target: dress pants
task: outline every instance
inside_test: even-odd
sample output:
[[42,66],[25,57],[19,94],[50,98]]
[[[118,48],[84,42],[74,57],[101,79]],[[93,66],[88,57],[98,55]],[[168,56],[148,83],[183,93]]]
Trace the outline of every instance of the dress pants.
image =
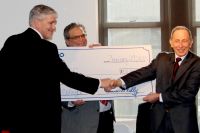
[[111,108],[110,110],[103,112],[100,113],[99,119],[99,123],[97,131],[97,133],[112,133],[114,132],[114,128],[113,124],[114,120],[114,116]]
[[165,115],[158,130],[157,133],[174,133],[174,130],[172,126],[170,115],[168,111],[166,111]]
[[148,102],[144,103],[142,103],[138,105],[138,110],[136,122],[136,133],[152,133],[151,130],[151,110],[152,104]]

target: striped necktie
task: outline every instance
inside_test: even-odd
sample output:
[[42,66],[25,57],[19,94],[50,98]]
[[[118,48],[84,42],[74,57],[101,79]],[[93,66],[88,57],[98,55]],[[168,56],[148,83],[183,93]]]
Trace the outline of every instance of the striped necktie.
[[176,74],[179,67],[179,63],[177,62],[181,61],[181,58],[177,57],[179,58],[176,58],[176,62],[174,63],[173,74],[173,81],[175,78]]

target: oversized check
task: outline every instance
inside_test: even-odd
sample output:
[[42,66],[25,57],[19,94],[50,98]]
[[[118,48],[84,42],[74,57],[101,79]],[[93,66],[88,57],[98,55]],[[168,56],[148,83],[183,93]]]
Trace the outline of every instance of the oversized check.
[[[98,78],[108,78],[117,79],[122,76],[130,72],[147,65],[151,62],[152,58],[152,51],[150,45],[139,45],[135,46],[104,46],[92,48],[82,47],[71,47],[64,49],[59,49],[59,55],[67,65],[71,71],[77,72],[91,77]],[[103,88],[99,88],[97,92],[93,95],[79,91],[73,89],[61,84],[61,95],[62,101],[72,101],[82,99],[86,101],[91,100],[98,100],[105,99],[103,100],[124,99],[128,99],[133,98],[142,97],[146,95],[154,90],[154,82],[151,81],[130,87],[126,91],[119,88],[115,88],[110,92],[105,92]]]

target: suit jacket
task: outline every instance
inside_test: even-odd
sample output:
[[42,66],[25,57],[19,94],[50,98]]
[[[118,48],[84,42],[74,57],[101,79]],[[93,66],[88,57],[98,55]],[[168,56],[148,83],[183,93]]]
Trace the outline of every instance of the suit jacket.
[[[63,108],[62,115],[62,128],[61,132],[64,133],[68,133],[66,132],[70,131],[70,133],[97,133],[97,128],[98,128],[100,112],[99,111],[99,101],[87,101],[86,103],[80,106],[77,106],[73,108]],[[113,115],[113,122],[114,120],[114,113],[113,108],[110,113]],[[113,107],[113,102],[111,101],[110,102],[112,105],[112,109]]]
[[166,112],[165,110],[168,109],[171,117],[172,125],[176,133],[198,133],[197,116],[196,112],[195,97],[198,93],[200,82],[200,61],[199,57],[190,52],[189,52],[185,58],[182,62],[177,72],[175,80],[173,82],[172,77],[173,65],[175,61],[175,53],[161,53],[147,66],[132,72],[122,77],[125,83],[127,88],[150,80],[156,79],[156,92],[161,94],[163,102],[157,102],[152,106],[151,117],[152,125],[152,129],[153,133],[155,133],[161,123],[163,117]]
[[1,75],[0,86],[0,128],[9,128],[14,131],[19,132],[35,132],[52,132],[59,133],[61,129],[61,103],[60,86],[60,82],[68,86],[91,94],[95,93],[98,87],[99,83],[98,79],[89,78],[75,72],[71,72],[64,62],[59,58],[58,51],[56,45],[46,40],[40,38],[40,37],[33,29],[29,28],[26,31],[20,34],[9,37],[6,41],[3,47],[0,52],[0,71]]

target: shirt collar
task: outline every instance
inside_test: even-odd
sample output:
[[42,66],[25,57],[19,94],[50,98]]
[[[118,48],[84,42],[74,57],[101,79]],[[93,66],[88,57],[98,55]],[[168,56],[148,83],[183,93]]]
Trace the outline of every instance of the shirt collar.
[[38,32],[38,34],[41,38],[42,40],[43,38],[43,37],[39,31],[32,27],[29,28],[33,29],[37,34]]
[[181,57],[179,57],[179,56],[175,54],[175,61],[176,63],[176,58],[181,58],[181,61],[178,63],[181,64],[183,60],[184,60],[188,53],[187,54]]

